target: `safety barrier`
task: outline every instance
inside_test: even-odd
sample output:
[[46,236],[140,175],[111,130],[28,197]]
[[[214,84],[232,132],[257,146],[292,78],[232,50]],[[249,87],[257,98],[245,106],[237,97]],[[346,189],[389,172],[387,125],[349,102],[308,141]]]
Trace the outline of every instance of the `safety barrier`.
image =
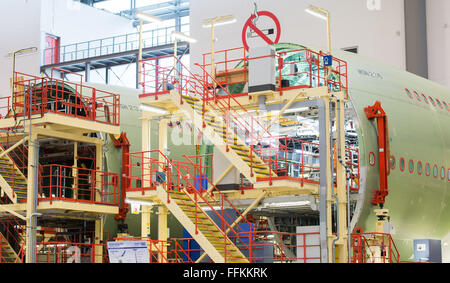
[[[214,51],[214,64],[213,69],[211,66],[211,61],[212,53],[207,53],[203,54],[202,69],[204,69],[203,78],[209,81],[209,85],[213,85],[213,81],[209,80],[206,72],[210,74],[212,69],[214,77],[220,85],[225,87],[248,83],[249,76],[248,71],[249,63],[253,60],[265,59],[272,58],[276,65],[276,76],[277,86],[276,90],[282,92],[286,90],[302,88],[313,88],[326,86],[332,91],[342,91],[346,92],[348,89],[348,82],[347,63],[339,58],[333,57],[333,67],[330,74],[330,70],[325,64],[324,57],[329,54],[321,52],[316,52],[305,48],[293,50],[280,51],[272,55],[254,57],[250,57],[244,47]],[[233,94],[237,96],[248,94],[243,91],[243,87],[229,89],[232,90],[240,90]]]
[[118,205],[119,198],[118,185],[118,174],[114,173],[105,172],[97,170],[60,165],[43,165],[39,182],[39,195],[38,201],[51,201],[59,200],[90,203],[95,204]]
[[352,252],[351,263],[399,263],[400,256],[396,246],[390,234],[384,233],[351,233],[351,244]]
[[[230,237],[233,242],[247,257],[250,263],[299,263],[320,262],[320,253],[315,254],[312,250],[320,251],[320,244],[313,241],[310,237],[318,237],[319,232],[303,233],[294,233],[267,231],[258,231],[252,230],[250,231],[242,232]],[[150,263],[195,263],[204,252],[193,238],[171,238],[166,241],[154,240],[148,237],[128,237],[126,238],[118,238],[117,241],[121,240],[134,241],[147,241],[150,258]],[[209,263],[213,261],[210,258],[206,257],[199,262],[204,263]],[[295,240],[290,243],[285,242],[288,237]],[[164,247],[166,249],[163,253]]]
[[[246,223],[249,227],[251,225],[225,196],[222,192],[215,187],[211,178],[212,175],[206,174],[206,170],[212,170],[211,166],[212,162],[203,162],[202,158],[210,160],[211,155],[197,156],[183,156],[187,161],[175,161],[168,158],[158,150],[135,153],[130,153],[130,187],[128,191],[141,190],[144,194],[145,190],[155,190],[157,186],[161,186],[166,192],[167,202],[171,202],[171,193],[176,192],[184,192],[186,198],[179,199],[179,205],[193,206],[195,231],[197,234],[201,227],[202,223],[201,218],[216,218],[220,220],[220,224],[211,223],[213,228],[216,228],[223,235],[219,236],[214,235],[215,241],[221,245],[224,251],[225,256],[225,260],[234,260],[227,251],[228,245],[227,238],[244,231],[238,223]],[[197,159],[198,163],[194,163],[193,159]],[[211,164],[209,165],[198,165],[203,163]],[[136,183],[142,187],[136,187]],[[206,209],[210,213],[205,213]]]
[[[104,263],[108,262],[107,260],[106,245],[104,244],[81,243],[60,241],[49,241],[47,242],[38,242],[36,245],[36,262],[39,263],[95,263],[97,258],[101,258]],[[101,247],[101,255],[100,253],[100,249]]]
[[[16,72],[14,86],[14,98],[12,102],[12,109],[6,117],[26,118],[30,118],[32,115],[39,114],[42,116],[46,113],[55,113],[67,116],[118,126],[120,122],[120,96],[115,94],[83,85],[82,79],[78,82],[71,82],[64,79],[67,72],[57,69],[52,69],[52,73],[51,77],[40,77]],[[62,79],[55,78],[57,71],[63,73]],[[8,105],[11,105],[10,101]]]
[[[44,58],[52,58],[52,61],[46,61],[44,65],[48,65],[86,59],[99,56],[103,56],[135,50],[139,49],[139,33],[130,33],[121,35],[72,44],[44,49]],[[177,28],[174,26],[150,30],[144,30],[142,33],[142,47],[146,48],[173,44],[174,41],[170,33]],[[180,30],[184,32],[189,30],[189,24],[183,24]]]

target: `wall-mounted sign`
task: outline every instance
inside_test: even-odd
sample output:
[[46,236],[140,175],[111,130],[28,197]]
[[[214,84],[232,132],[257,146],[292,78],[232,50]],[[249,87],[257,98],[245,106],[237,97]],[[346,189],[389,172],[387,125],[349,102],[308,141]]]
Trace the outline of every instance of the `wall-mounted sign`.
[[[267,11],[259,11],[257,13],[258,17],[267,17],[273,22],[273,26],[269,28],[263,29],[261,27],[257,27],[254,23],[255,18],[256,20],[256,15],[254,14],[248,19],[244,25],[242,35],[242,39],[244,47],[248,52],[249,48],[248,39],[252,37],[258,37],[264,40],[268,45],[274,44],[279,42],[281,35],[281,26],[279,21],[276,16],[272,13]],[[252,36],[253,33],[256,36]]]

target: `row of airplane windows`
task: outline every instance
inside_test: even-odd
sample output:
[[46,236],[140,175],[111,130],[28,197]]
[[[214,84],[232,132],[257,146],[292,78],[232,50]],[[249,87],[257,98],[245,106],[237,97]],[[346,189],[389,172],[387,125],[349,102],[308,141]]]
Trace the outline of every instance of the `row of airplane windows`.
[[[441,167],[436,164],[433,165],[429,163],[425,163],[425,167],[421,161],[414,162],[414,160],[410,159],[407,164],[403,157],[399,159],[398,169],[402,172],[409,171],[411,174],[415,172],[419,175],[425,174],[427,176],[433,176],[434,178],[438,178],[444,180],[446,176],[446,170],[447,172],[447,180],[450,181],[450,169],[446,169],[443,165]],[[395,170],[397,167],[396,160],[395,156],[391,155],[390,162],[390,166],[391,170]]]
[[450,107],[446,102],[442,101],[442,102],[438,99],[437,98],[433,98],[430,96],[429,95],[427,99],[427,96],[424,94],[422,92],[420,96],[417,91],[413,90],[411,94],[411,91],[407,88],[405,88],[405,91],[407,95],[410,99],[414,99],[414,96],[418,101],[422,102],[423,101],[429,104],[431,103],[434,107],[438,107],[437,106],[442,109],[444,109],[444,108],[448,111],[450,111]]

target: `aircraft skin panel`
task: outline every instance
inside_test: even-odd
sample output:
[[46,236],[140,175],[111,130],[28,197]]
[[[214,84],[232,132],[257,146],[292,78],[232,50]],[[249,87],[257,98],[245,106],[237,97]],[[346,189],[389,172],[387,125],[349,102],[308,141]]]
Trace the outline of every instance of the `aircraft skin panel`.
[[[349,68],[349,96],[360,118],[361,152],[361,165],[367,169],[366,190],[362,212],[357,225],[368,231],[374,231],[376,219],[371,202],[372,190],[378,186],[378,164],[370,165],[368,157],[372,151],[377,157],[376,121],[368,121],[363,109],[379,100],[387,115],[390,139],[390,152],[395,158],[395,169],[391,169],[388,179],[389,194],[386,200],[385,208],[389,209],[391,220],[394,224],[396,233],[393,237],[399,250],[402,260],[408,260],[413,252],[413,240],[423,238],[441,239],[450,232],[450,208],[445,204],[450,202],[448,170],[450,166],[448,159],[450,148],[448,143],[450,136],[450,111],[437,105],[418,100],[413,92],[422,93],[445,102],[450,104],[450,90],[430,81],[393,67],[360,59],[355,55],[336,51],[336,56],[347,61]],[[400,159],[404,158],[404,171],[400,170]],[[418,162],[422,163],[422,173],[418,174]],[[426,163],[430,164],[430,177],[426,172]],[[407,95],[405,88],[409,89],[413,97],[412,99]],[[435,179],[433,168],[437,164],[437,176]],[[444,167],[444,179],[441,178],[441,167]]]

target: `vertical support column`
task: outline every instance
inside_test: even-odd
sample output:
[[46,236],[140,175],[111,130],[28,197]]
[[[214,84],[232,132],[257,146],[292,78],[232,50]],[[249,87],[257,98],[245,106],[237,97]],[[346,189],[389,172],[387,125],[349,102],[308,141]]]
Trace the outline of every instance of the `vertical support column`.
[[150,234],[151,214],[152,206],[145,206],[143,205],[141,209],[141,237],[145,238],[146,237],[150,237],[151,232]]
[[[338,159],[337,164],[337,177],[337,190],[338,204],[337,208],[338,212],[338,224],[339,238],[336,244],[337,257],[336,262],[340,263],[344,263],[348,262],[348,244],[347,237],[348,239],[347,206],[347,197],[346,174],[346,169],[345,164],[342,164]],[[338,94],[339,98],[337,102],[339,111],[336,112],[337,117],[336,121],[339,131],[338,135],[339,139],[335,142],[339,143],[339,153],[341,161],[345,162],[346,151],[345,150],[345,101],[343,95]]]
[[102,201],[102,196],[100,192],[103,192],[103,188],[101,187],[102,183],[102,175],[100,172],[103,168],[103,144],[96,144],[96,170],[97,170],[95,178],[95,182],[93,187],[97,188],[93,201]]
[[91,64],[90,62],[86,62],[85,65],[85,82],[89,82],[90,80],[90,74]]
[[[151,140],[150,136],[151,128],[151,124],[149,118],[145,117],[141,117],[142,131],[141,144],[141,148],[142,152],[146,152],[150,150],[151,146]],[[151,213],[152,207],[148,206],[142,206],[141,213],[141,237],[150,237],[150,233]],[[150,178],[144,178],[143,183],[142,182],[143,187],[150,187]],[[149,169],[149,164],[143,160],[143,164]],[[146,158],[150,158],[150,155],[146,153],[143,157]]]
[[103,246],[100,245],[103,243],[103,219],[104,218],[100,217],[95,221],[95,240],[94,245],[95,243],[95,248],[94,263],[102,263],[103,259]]
[[332,204],[331,191],[332,180],[330,159],[331,151],[330,144],[331,146],[330,127],[330,110],[328,98],[323,98],[321,99],[317,99],[319,111],[319,136],[320,180],[320,199],[319,203],[320,219],[320,237],[321,259],[321,263],[332,263],[332,228],[331,205]]
[[158,255],[159,258],[158,262],[163,263],[161,262],[166,262],[167,256],[167,247],[165,241],[167,241],[168,235],[167,219],[168,211],[167,207],[163,206],[159,206],[158,211],[158,239],[159,241],[163,241],[160,246],[161,252],[162,250],[162,255]]
[[39,143],[37,138],[37,134],[31,134],[29,138],[28,161],[27,191],[26,218],[26,263],[36,263],[36,247],[37,207],[37,184],[38,172]]
[[108,85],[110,81],[110,73],[111,67],[106,67],[105,70],[105,84],[107,84]]
[[[167,134],[168,128],[168,119],[164,119],[164,118],[159,121],[159,150],[168,157],[167,154],[166,150],[167,148],[167,142],[168,132]],[[161,162],[165,161],[164,160],[160,155],[159,160]]]

